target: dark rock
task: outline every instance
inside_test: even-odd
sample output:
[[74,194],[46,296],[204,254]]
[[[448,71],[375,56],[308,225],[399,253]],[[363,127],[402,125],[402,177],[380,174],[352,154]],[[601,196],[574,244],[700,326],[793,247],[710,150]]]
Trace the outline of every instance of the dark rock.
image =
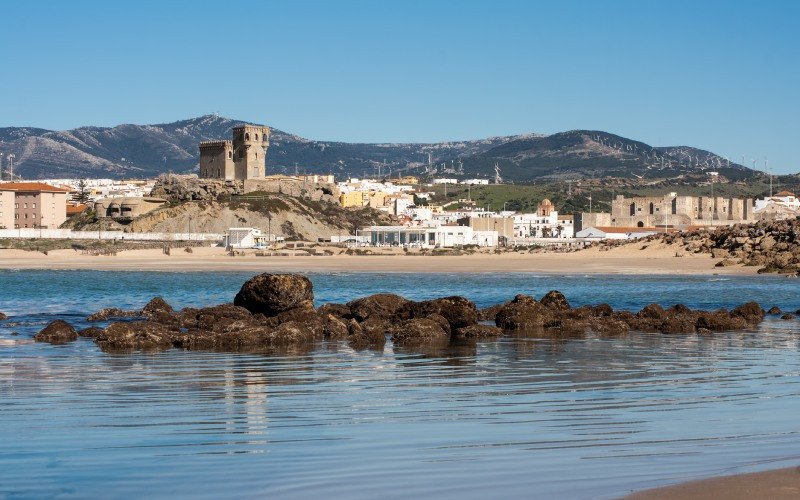
[[265,273],[254,277],[245,282],[234,298],[234,305],[244,307],[252,313],[263,313],[266,317],[275,316],[285,311],[298,308],[313,309],[314,305],[313,286],[310,280],[304,276],[293,274],[275,274]]
[[63,343],[77,340],[78,335],[74,328],[68,323],[62,320],[54,320],[34,336],[34,340],[38,342]]
[[767,314],[772,315],[778,315],[782,314],[782,312],[780,308],[776,306],[772,306],[767,312]]
[[665,318],[663,319],[660,328],[661,333],[669,334],[692,333],[696,331],[696,325],[697,319],[690,315],[670,314]]
[[82,329],[77,332],[78,336],[83,337],[87,337],[94,338],[98,337],[104,333],[104,329],[96,326],[90,326]]
[[438,323],[447,334],[450,335],[453,329],[450,324],[448,320],[443,316],[439,314],[430,314],[424,318],[432,320]]
[[541,298],[540,303],[549,308],[557,311],[562,310],[569,310],[570,306],[568,302],[562,293],[556,290],[552,290],[545,295]]
[[503,330],[493,325],[476,324],[457,329],[452,335],[452,338],[459,339],[481,339],[496,338],[503,335]]
[[506,304],[497,314],[495,322],[497,326],[505,330],[520,330],[540,328],[554,323],[556,319],[554,312],[531,297],[522,295],[517,295],[512,301]]
[[407,344],[442,341],[448,341],[450,336],[442,327],[439,323],[434,320],[425,318],[413,318],[402,322],[398,325],[393,326],[390,330],[392,341],[399,345],[403,344]]
[[121,322],[113,323],[106,328],[103,334],[95,338],[95,341],[102,350],[116,351],[139,350],[163,350],[172,346],[172,336],[174,332],[159,324],[146,321],[138,321],[134,322]]
[[469,326],[477,323],[477,312],[475,304],[471,301],[463,297],[457,296],[450,296],[411,304],[412,316],[415,318],[424,318],[434,315],[439,315],[444,317],[453,329]]
[[656,319],[660,320],[666,318],[666,313],[660,305],[656,304],[649,304],[642,309],[637,315],[641,318]]
[[489,307],[477,310],[477,321],[490,321],[494,322],[497,314],[502,308],[506,304],[499,304]]
[[192,330],[172,335],[173,346],[191,350],[212,350],[237,351],[259,349],[265,347],[271,328],[249,324],[243,327],[219,333],[200,330]]
[[379,317],[371,317],[359,323],[359,325],[363,333],[363,334],[370,344],[384,344],[386,339],[386,334],[390,327],[391,323]]
[[0,321],[4,321],[8,319],[8,316],[4,313],[0,312]]
[[331,315],[339,319],[343,320],[347,320],[353,317],[350,308],[346,305],[342,304],[328,303],[323,305],[317,310],[321,316]]
[[610,305],[606,303],[602,303],[593,307],[593,315],[600,317],[608,317],[612,315],[614,311]]
[[290,322],[296,322],[304,325],[311,330],[315,338],[320,339],[324,337],[325,322],[322,317],[317,311],[312,309],[299,308],[280,313],[277,317],[279,324]]
[[163,314],[172,315],[174,312],[173,308],[161,297],[155,297],[148,302],[141,311],[141,315],[150,318],[158,316]]
[[713,331],[726,331],[744,329],[748,326],[747,321],[739,315],[731,315],[727,310],[721,310],[709,312],[705,311],[699,312],[695,326],[698,331],[702,329]]
[[140,311],[124,310],[117,308],[107,308],[89,315],[86,321],[93,322],[104,321],[113,318],[129,317],[140,316]]
[[324,315],[324,325],[323,334],[325,338],[333,341],[345,339],[350,335],[347,324],[341,319],[331,314]]
[[682,304],[677,304],[668,308],[667,311],[668,314],[678,314],[683,315],[692,313],[692,310],[686,306]]
[[370,318],[378,318],[386,320],[405,319],[408,317],[408,307],[412,302],[398,295],[387,293],[383,293],[357,299],[347,303],[353,317],[360,322],[362,322]]
[[796,319],[796,317],[794,314],[790,313],[786,313],[781,316],[781,319],[786,320]]
[[748,302],[748,303],[738,306],[731,311],[731,316],[739,316],[743,318],[748,322],[753,323],[757,323],[764,319],[765,313],[757,302]]
[[278,325],[278,327],[270,331],[266,336],[265,340],[268,345],[296,345],[313,342],[317,338],[316,334],[312,328],[305,324],[297,321],[288,321]]

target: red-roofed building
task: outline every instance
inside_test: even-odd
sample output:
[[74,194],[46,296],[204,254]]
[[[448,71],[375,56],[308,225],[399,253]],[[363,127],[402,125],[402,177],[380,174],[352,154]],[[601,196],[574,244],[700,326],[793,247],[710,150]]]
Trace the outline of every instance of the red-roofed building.
[[0,226],[7,228],[58,228],[66,219],[66,201],[69,190],[38,182],[12,182],[10,183],[0,183]]

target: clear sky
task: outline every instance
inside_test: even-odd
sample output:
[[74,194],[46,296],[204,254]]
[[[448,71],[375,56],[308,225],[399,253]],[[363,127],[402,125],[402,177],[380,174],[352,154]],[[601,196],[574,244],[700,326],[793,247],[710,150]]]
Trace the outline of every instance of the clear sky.
[[230,118],[265,124],[312,139],[357,142],[431,142],[523,133],[551,133],[573,129],[599,129],[656,145],[688,145],[706,149],[740,162],[743,154],[761,170],[766,157],[774,173],[800,172],[800,96],[800,1],[779,1],[502,1],[370,0],[205,2],[201,1],[8,1],[0,4],[0,125],[67,129],[85,125],[112,126],[124,123],[163,123],[215,112]]

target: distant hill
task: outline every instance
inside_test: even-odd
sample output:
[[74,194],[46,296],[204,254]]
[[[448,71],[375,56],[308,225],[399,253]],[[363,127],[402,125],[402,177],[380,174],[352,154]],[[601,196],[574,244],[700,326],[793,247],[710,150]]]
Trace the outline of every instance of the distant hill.
[[[492,177],[497,163],[505,180],[521,182],[534,180],[614,176],[627,177],[652,177],[669,176],[706,169],[723,170],[735,178],[745,175],[748,171],[739,165],[730,164],[709,152],[689,147],[655,148],[641,142],[599,131],[572,131],[547,136],[533,134],[441,143],[369,144],[315,141],[272,129],[267,159],[267,172],[335,173],[338,177],[404,173]],[[165,172],[196,173],[199,159],[198,142],[206,140],[229,139],[234,126],[243,122],[215,115],[205,116],[165,124],[149,125],[121,125],[113,128],[83,127],[67,131],[58,131],[21,127],[0,128],[0,152],[15,154],[14,173],[28,179],[52,177],[152,177]]]

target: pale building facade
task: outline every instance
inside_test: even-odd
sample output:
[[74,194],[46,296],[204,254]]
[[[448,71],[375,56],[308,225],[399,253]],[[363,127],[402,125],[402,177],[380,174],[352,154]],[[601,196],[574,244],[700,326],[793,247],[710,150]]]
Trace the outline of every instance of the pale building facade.
[[[3,202],[2,210],[4,223],[8,229],[31,228],[53,229],[59,227],[66,219],[66,206],[68,190],[37,182],[0,183],[0,193],[12,193],[14,202],[10,202],[8,194],[0,195]],[[13,227],[6,213],[6,204],[11,205],[9,209],[13,209]]]
[[574,217],[571,215],[560,215],[552,203],[548,199],[544,199],[538,207],[536,214],[529,213],[517,214],[513,216],[513,237],[518,238],[573,238],[574,234]]
[[14,213],[15,215],[14,204],[15,192],[10,190],[2,190],[2,184],[0,184],[0,229],[10,229],[14,228]]
[[721,225],[755,221],[753,201],[748,199],[717,197],[678,196],[675,192],[659,197],[642,197],[626,198],[620,194],[612,201],[611,226],[640,227],[709,225],[723,224]]
[[269,128],[251,125],[240,125],[232,128],[232,141],[204,141],[199,144],[200,154],[200,178],[207,178],[231,180],[262,179],[266,177],[265,163],[266,153],[269,146]]

